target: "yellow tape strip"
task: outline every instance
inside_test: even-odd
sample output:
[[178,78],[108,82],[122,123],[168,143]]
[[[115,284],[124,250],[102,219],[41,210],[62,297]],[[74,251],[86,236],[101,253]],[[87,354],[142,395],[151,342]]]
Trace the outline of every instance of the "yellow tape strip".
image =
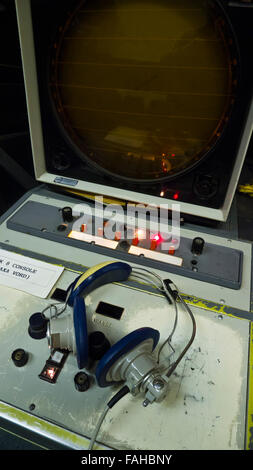
[[191,305],[196,307],[199,308],[214,312],[224,315],[233,316],[232,314],[229,314],[224,310],[229,307],[225,306],[227,305],[217,304],[219,303],[210,305],[211,302],[206,301],[203,299],[198,298],[194,296],[190,296],[190,298],[188,298],[188,296],[184,294],[182,294],[182,298],[183,297],[185,302],[190,304]]
[[247,421],[247,436],[246,449],[249,450],[253,450],[253,323],[251,323],[250,332],[250,337],[249,358],[249,368],[248,389],[248,400]]
[[[42,434],[50,440],[55,441],[74,449],[88,449],[89,443],[89,439],[78,435],[63,428],[53,424],[38,417],[29,414],[21,410],[14,407],[3,402],[0,402],[0,416],[25,428],[32,432]],[[106,448],[103,446],[99,446],[97,443],[96,448],[98,450],[103,450]]]

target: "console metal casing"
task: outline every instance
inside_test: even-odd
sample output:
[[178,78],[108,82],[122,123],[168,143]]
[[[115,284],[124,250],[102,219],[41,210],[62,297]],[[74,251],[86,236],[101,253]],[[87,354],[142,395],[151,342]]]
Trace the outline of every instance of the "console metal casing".
[[[96,184],[85,181],[63,177],[59,175],[49,173],[46,168],[45,152],[43,136],[43,129],[41,117],[39,92],[36,63],[32,18],[31,9],[31,0],[16,0],[16,7],[24,75],[30,132],[36,179],[41,182],[53,185],[65,187],[73,187],[78,190],[100,195],[111,196],[123,200],[138,203],[147,203],[147,194],[143,194],[127,190],[113,186],[107,186],[100,184]],[[224,221],[227,219],[231,206],[252,133],[253,125],[253,103],[251,103],[241,138],[233,171],[225,200],[222,207],[218,209],[210,208],[185,202],[181,202],[181,213],[218,221]],[[174,201],[160,197],[148,195],[148,203],[158,206],[162,204],[166,204],[171,211]]]

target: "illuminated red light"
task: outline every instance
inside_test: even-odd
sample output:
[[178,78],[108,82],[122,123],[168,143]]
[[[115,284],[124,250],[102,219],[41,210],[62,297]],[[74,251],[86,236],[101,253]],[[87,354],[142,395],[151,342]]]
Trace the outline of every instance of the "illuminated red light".
[[160,233],[158,233],[154,235],[151,238],[151,243],[150,248],[151,250],[155,250],[156,249],[158,244],[160,244],[163,240],[163,239]]
[[53,368],[51,368],[47,370],[47,374],[51,380],[52,378],[53,380],[55,373],[55,369]]
[[135,231],[135,235],[132,241],[132,245],[137,246],[139,243],[139,241],[145,239],[146,235],[146,233],[144,229],[138,229]]
[[173,196],[174,201],[175,200],[178,200],[179,196],[178,192],[177,194],[176,192]]
[[139,239],[145,239],[145,230],[141,229],[138,229],[136,232],[136,237]]
[[153,240],[157,243],[161,243],[163,240],[163,236],[162,238],[161,234],[157,233],[159,234],[155,234],[152,238],[152,240]]

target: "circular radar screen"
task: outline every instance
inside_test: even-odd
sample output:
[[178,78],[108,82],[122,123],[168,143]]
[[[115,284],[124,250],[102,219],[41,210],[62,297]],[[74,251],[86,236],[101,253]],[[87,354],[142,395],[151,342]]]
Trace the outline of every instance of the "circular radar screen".
[[120,178],[138,181],[156,181],[170,178],[188,171],[210,153],[221,136],[231,113],[237,82],[234,77],[238,62],[233,52],[234,42],[232,32],[217,2],[190,0],[92,0],[79,3],[60,28],[51,61],[51,91],[59,122],[66,137],[80,158],[106,173]]

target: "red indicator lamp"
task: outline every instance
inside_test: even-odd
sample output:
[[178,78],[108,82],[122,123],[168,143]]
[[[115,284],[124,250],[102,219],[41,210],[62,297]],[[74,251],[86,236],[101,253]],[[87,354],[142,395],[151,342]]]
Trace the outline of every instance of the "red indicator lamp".
[[157,243],[161,243],[163,240],[163,238],[160,233],[155,234],[152,238],[153,241],[154,239]]
[[54,368],[49,368],[47,371],[47,373],[48,377],[52,380],[54,378],[56,371],[56,369]]
[[139,239],[145,239],[146,235],[146,233],[144,229],[138,229],[136,232],[136,237]]
[[163,240],[163,238],[160,233],[158,233],[153,236],[152,236],[151,240],[151,244],[150,248],[151,250],[155,250],[156,249],[158,244],[160,244]]
[[135,247],[136,246],[138,245],[140,240],[142,240],[146,238],[146,233],[144,229],[137,229],[135,232],[134,238],[133,238],[132,243]]
[[56,367],[50,366],[48,367],[47,367],[43,370],[42,375],[49,381],[54,381],[55,376],[58,370]]
[[175,194],[174,192],[173,198],[174,200],[178,200],[179,198],[179,194],[177,191]]

